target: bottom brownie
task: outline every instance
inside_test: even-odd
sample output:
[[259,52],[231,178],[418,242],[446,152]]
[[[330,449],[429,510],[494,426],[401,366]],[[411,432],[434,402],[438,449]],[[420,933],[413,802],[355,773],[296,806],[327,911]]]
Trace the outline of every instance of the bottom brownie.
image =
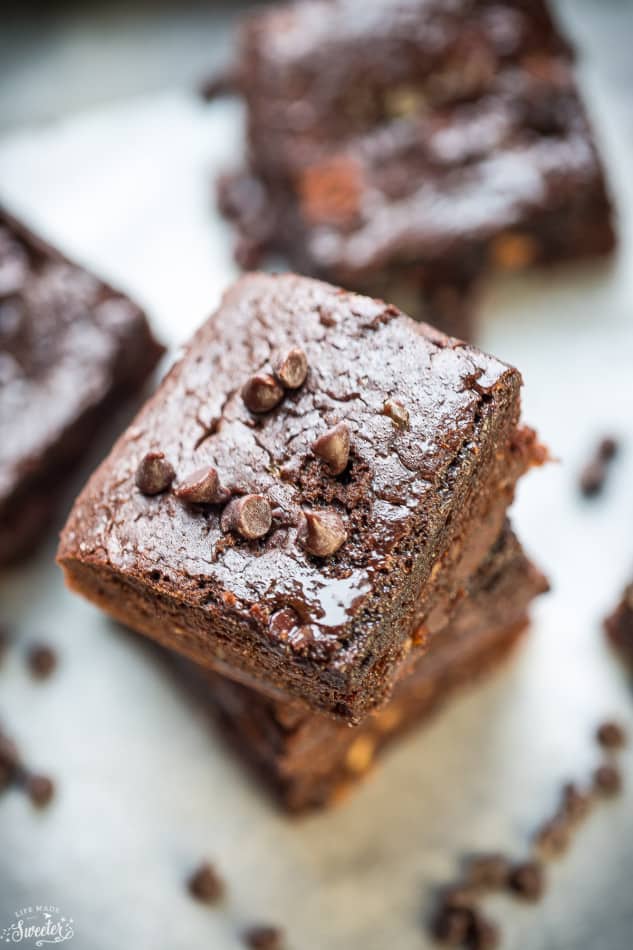
[[633,672],[633,582],[626,588],[619,604],[613,613],[606,619],[605,626],[608,637],[622,658],[630,667]]
[[355,728],[318,714],[310,713],[300,704],[273,700],[217,674],[205,674],[205,693],[224,730],[270,785],[283,806],[294,813],[328,805],[340,798],[355,781],[368,771],[382,747],[429,715],[456,687],[473,682],[507,655],[528,623],[527,607],[532,599],[548,587],[541,573],[527,560],[514,536],[509,531],[473,583],[472,592],[462,603],[452,621],[433,637],[428,650],[396,687],[391,701]]

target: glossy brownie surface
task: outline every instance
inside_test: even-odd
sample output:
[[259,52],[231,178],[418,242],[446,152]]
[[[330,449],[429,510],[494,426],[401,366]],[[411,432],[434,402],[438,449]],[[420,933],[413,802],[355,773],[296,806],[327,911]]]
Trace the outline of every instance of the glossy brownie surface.
[[[348,718],[372,699],[363,690],[363,676],[380,672],[380,661],[410,637],[420,600],[441,574],[447,547],[459,549],[463,524],[473,503],[484,505],[513,486],[505,453],[512,452],[519,411],[520,374],[501,362],[405,317],[394,307],[305,278],[256,274],[242,278],[225,296],[219,310],[201,327],[184,355],[90,481],[76,503],[63,534],[59,555],[71,584],[123,620],[210,665],[234,666]],[[307,356],[308,376],[301,387],[287,391],[272,411],[253,413],[246,404],[245,389],[255,375],[271,376],[277,361],[295,347]],[[273,512],[270,530],[259,540],[248,540],[223,523],[226,500],[263,495]],[[317,557],[302,543],[305,519],[315,513],[338,517],[347,537],[334,553]],[[216,470],[227,495],[223,504],[191,505],[177,497],[178,487],[195,470],[210,466]],[[137,467],[147,452],[163,452],[175,471],[174,490],[148,497],[135,486]],[[341,423],[350,435],[349,461],[336,475],[312,449],[319,437]]]
[[67,259],[0,207],[0,452],[0,562],[16,556],[40,531],[62,474],[84,449],[93,433],[98,414],[126,393],[140,387],[163,351],[153,339],[142,311],[128,298]]

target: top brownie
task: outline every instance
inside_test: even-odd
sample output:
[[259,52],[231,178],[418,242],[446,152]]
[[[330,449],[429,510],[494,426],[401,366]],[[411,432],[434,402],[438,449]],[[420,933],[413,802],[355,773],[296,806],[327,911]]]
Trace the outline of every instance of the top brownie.
[[69,260],[0,206],[0,451],[0,564],[26,552],[42,533],[45,520],[51,513],[65,474],[85,450],[102,416],[107,419],[114,404],[140,387],[164,351],[153,338],[143,312],[128,298]]
[[408,318],[394,307],[305,277],[251,274],[236,283],[78,497],[62,535],[59,557],[69,583],[122,621],[198,661],[274,695],[300,698],[309,706],[355,722],[386,698],[409,651],[425,639],[420,633],[434,607],[456,595],[447,578],[461,579],[484,558],[501,528],[516,478],[533,459],[534,444],[518,429],[520,374],[500,361]]

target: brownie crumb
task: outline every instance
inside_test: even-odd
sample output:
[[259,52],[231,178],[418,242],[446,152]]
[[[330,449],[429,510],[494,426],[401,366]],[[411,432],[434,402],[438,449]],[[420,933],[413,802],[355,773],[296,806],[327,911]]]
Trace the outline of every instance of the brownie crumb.
[[282,400],[284,393],[283,388],[272,375],[265,373],[260,373],[251,377],[244,386],[242,390],[242,397],[245,404],[252,413],[258,414],[267,413],[276,407]]
[[258,925],[247,930],[244,935],[244,943],[252,950],[282,950],[283,944],[283,931],[277,927],[266,925]]
[[545,875],[543,867],[538,861],[527,861],[516,865],[511,869],[508,880],[510,889],[517,897],[527,901],[536,902],[543,896],[545,889]]
[[510,870],[510,860],[500,852],[475,856],[469,860],[466,873],[466,880],[473,888],[484,890],[491,890],[504,889],[507,885],[508,877]]
[[597,741],[603,748],[611,750],[623,748],[626,744],[626,733],[623,727],[618,723],[614,721],[604,721],[598,728],[596,734]]
[[593,778],[593,787],[598,794],[605,797],[612,797],[616,795],[621,791],[622,785],[622,779],[621,774],[618,768],[611,764],[607,763],[600,766],[594,771]]
[[188,888],[189,892],[193,897],[202,902],[211,903],[215,902],[221,899],[224,894],[225,888],[224,883],[210,863],[203,863],[193,872],[188,881]]
[[36,644],[31,647],[28,653],[27,658],[28,665],[31,673],[35,678],[44,679],[51,675],[57,665],[57,656],[54,650],[49,646],[42,644]]
[[36,807],[41,808],[46,807],[52,799],[54,794],[54,784],[50,778],[46,776],[37,774],[29,774],[25,780],[24,787],[27,794],[31,801]]
[[565,814],[559,814],[544,822],[537,831],[534,838],[535,844],[544,857],[555,857],[560,855],[567,850],[570,843],[571,833],[570,822]]
[[148,452],[139,463],[135,478],[136,486],[143,494],[151,496],[164,492],[169,488],[175,477],[175,470],[162,452]]

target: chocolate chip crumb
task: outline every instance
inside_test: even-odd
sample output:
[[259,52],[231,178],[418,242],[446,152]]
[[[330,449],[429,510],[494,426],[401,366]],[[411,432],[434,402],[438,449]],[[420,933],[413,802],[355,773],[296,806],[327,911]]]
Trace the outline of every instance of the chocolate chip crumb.
[[606,749],[614,750],[624,747],[626,743],[626,733],[622,726],[614,721],[604,721],[598,728],[596,734],[596,738],[599,744]]
[[582,791],[573,783],[566,783],[563,787],[562,794],[561,811],[567,818],[570,822],[575,823],[583,819],[589,812],[591,805],[591,795]]
[[282,950],[283,942],[283,931],[277,927],[266,925],[259,925],[250,928],[244,935],[244,943],[253,950]]
[[620,771],[614,765],[606,763],[600,766],[594,771],[593,778],[593,786],[597,793],[606,797],[611,797],[616,795],[621,791],[622,785],[622,780]]
[[278,356],[274,364],[274,375],[284,388],[289,389],[296,389],[302,386],[307,376],[308,368],[308,361],[305,353],[300,347],[294,347],[283,355]]
[[46,776],[37,774],[28,774],[25,780],[25,790],[31,801],[36,807],[43,808],[49,804],[54,794],[54,785],[51,779]]
[[477,909],[475,909],[472,915],[468,936],[468,946],[475,950],[493,950],[500,944],[500,933],[498,927]]
[[544,857],[554,857],[560,855],[568,848],[570,841],[570,827],[569,822],[564,815],[557,815],[547,821],[537,830],[534,841],[536,845]]
[[580,489],[583,495],[590,497],[599,494],[603,489],[607,474],[607,470],[604,462],[600,459],[594,459],[585,466],[581,473],[580,480]]
[[432,934],[437,941],[447,946],[458,947],[464,945],[470,934],[474,911],[473,907],[442,905],[437,913],[431,927]]
[[326,510],[312,510],[304,513],[304,517],[298,533],[299,544],[310,554],[321,557],[326,557],[335,553],[347,539],[347,532],[342,518],[336,511]]
[[383,408],[383,414],[389,417],[396,426],[403,429],[409,427],[409,411],[397,400],[390,399],[385,401]]
[[55,669],[57,665],[57,655],[51,647],[41,644],[36,644],[30,648],[27,657],[28,665],[32,675],[39,679],[47,678]]
[[175,476],[175,471],[163,453],[153,451],[146,454],[138,465],[135,478],[138,489],[145,495],[155,495],[165,491],[169,488]]
[[12,775],[20,768],[20,756],[16,744],[4,734],[0,733],[0,765],[7,769]]
[[188,880],[187,884],[189,893],[199,901],[210,903],[215,902],[221,899],[224,893],[225,888],[224,883],[215,870],[210,864],[205,862],[200,865],[192,874]]
[[600,442],[598,448],[598,456],[604,461],[610,461],[615,457],[619,449],[619,444],[617,439],[611,436],[605,436]]
[[333,475],[337,475],[343,472],[349,462],[350,444],[350,430],[348,424],[344,422],[340,422],[326,431],[311,444],[311,451],[325,462]]
[[284,390],[271,374],[260,373],[251,377],[244,386],[242,390],[242,397],[246,406],[251,412],[256,414],[269,412],[277,406],[283,398]]
[[545,876],[543,866],[535,861],[528,861],[516,865],[511,869],[509,877],[509,887],[519,898],[529,901],[536,902],[542,897],[545,889]]
[[510,867],[510,860],[501,853],[493,853],[475,856],[468,862],[466,876],[468,884],[477,889],[491,890],[502,889],[506,888]]
[[221,485],[218,473],[214,467],[210,467],[197,469],[183,480],[174,493],[179,499],[189,504],[224,504],[230,499],[230,492]]
[[266,535],[271,528],[272,520],[272,512],[270,504],[263,495],[255,494],[250,494],[235,499],[226,506],[221,517],[221,529],[225,532],[232,531],[249,540],[257,539]]

